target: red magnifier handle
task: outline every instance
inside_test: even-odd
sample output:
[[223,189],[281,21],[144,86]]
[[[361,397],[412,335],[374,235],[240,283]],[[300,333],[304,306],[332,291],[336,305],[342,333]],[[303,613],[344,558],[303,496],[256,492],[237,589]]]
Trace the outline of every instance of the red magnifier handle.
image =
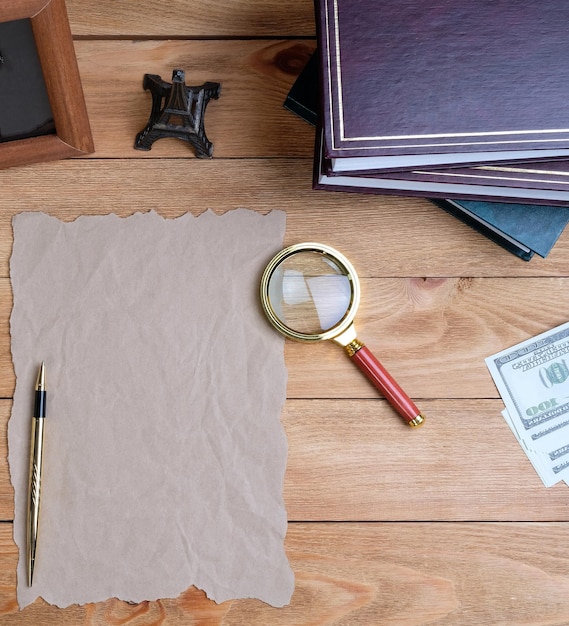
[[353,360],[383,395],[393,407],[407,422],[410,427],[418,427],[424,423],[425,417],[403,390],[375,357],[369,349],[358,341],[351,343],[346,349]]

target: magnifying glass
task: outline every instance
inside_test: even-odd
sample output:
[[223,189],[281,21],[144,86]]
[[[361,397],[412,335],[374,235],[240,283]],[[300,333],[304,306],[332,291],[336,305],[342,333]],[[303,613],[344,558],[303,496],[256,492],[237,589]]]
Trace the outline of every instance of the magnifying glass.
[[313,342],[331,339],[345,348],[346,352],[409,425],[415,428],[423,424],[425,417],[412,401],[370,351],[357,337],[353,322],[360,300],[360,284],[355,270],[346,257],[336,250],[323,244],[308,242],[293,245],[284,249],[272,258],[263,273],[260,286],[260,296],[263,309],[271,324],[286,337],[298,341]]

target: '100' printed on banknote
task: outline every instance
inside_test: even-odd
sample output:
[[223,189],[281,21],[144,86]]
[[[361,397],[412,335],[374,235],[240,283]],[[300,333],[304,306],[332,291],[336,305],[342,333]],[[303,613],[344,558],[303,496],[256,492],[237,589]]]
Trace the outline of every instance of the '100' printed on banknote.
[[504,417],[545,484],[549,486],[561,480],[569,481],[569,365],[569,322],[487,358],[486,363],[506,406]]

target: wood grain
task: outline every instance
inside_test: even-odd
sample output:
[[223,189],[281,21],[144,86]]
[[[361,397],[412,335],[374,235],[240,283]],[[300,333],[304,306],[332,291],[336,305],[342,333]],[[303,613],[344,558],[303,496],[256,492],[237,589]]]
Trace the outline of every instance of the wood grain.
[[[483,626],[566,626],[569,622],[569,563],[564,548],[569,539],[569,489],[564,483],[545,490],[501,416],[502,402],[483,361],[485,356],[567,321],[569,290],[569,231],[563,234],[547,259],[519,260],[424,199],[315,191],[311,190],[314,129],[282,107],[285,95],[316,45],[313,1],[238,0],[149,2],[66,0],[96,152],[85,157],[0,171],[0,624],[35,626],[58,625],[327,626]],[[411,431],[333,343],[314,346],[286,342],[285,356],[289,374],[288,398],[281,418],[290,448],[283,492],[290,522],[285,546],[297,580],[291,605],[279,610],[249,599],[216,605],[192,587],[176,598],[131,605],[112,598],[102,603],[58,609],[40,600],[20,613],[15,598],[17,550],[12,540],[13,496],[7,459],[7,428],[15,382],[10,353],[9,318],[13,299],[9,277],[13,216],[22,211],[44,211],[67,222],[80,216],[155,210],[167,218],[210,210],[220,213],[242,206],[265,214],[274,209],[287,211],[286,244],[314,239],[338,248],[352,260],[362,279],[362,304],[355,322],[359,335],[428,416],[424,428]],[[158,73],[167,81],[176,67],[185,68],[188,85],[210,80],[222,83],[221,98],[207,106],[206,130],[214,145],[214,159],[200,160],[181,141],[161,140],[147,153],[133,149],[134,139],[150,115],[150,96],[142,88],[143,73]]]
[[[285,244],[309,240],[321,241],[343,251],[351,260],[361,276],[407,277],[428,278],[493,276],[497,277],[552,276],[567,276],[567,257],[569,253],[569,230],[564,233],[547,259],[534,258],[530,263],[524,262],[502,249],[426,200],[347,193],[316,192],[311,190],[311,161],[306,159],[215,159],[211,161],[198,159],[74,159],[0,171],[0,276],[7,276],[12,237],[11,218],[18,211],[45,211],[68,221],[82,214],[105,214],[111,212],[124,216],[140,211],[156,210],[169,219],[189,211],[199,214],[209,208],[219,213],[238,207],[244,207],[266,213],[274,209],[287,211],[287,226]],[[536,294],[527,302],[516,299],[507,305],[530,316],[536,314],[543,295]]]
[[89,0],[67,0],[68,10],[74,35],[83,37],[164,38],[190,38],[195,37],[213,39],[228,37],[293,37],[314,36],[314,6],[311,0],[290,0],[286,3],[275,0],[219,0],[215,2],[189,2],[182,0],[171,0],[167,3],[158,4],[149,0],[140,0],[135,7],[129,1],[103,0],[96,2]]
[[300,626],[326,625],[359,626],[418,626],[436,624],[440,626],[479,626],[483,624],[502,624],[512,626],[563,626],[569,622],[569,559],[558,547],[569,541],[569,527],[565,524],[551,523],[461,524],[451,523],[359,524],[290,524],[285,547],[296,575],[296,588],[290,605],[282,609],[275,609],[257,601],[232,601],[218,605],[210,601],[198,590],[191,588],[175,599],[132,605],[113,599],[95,605],[75,606],[59,609],[47,605],[40,600],[19,613],[14,599],[17,550],[12,541],[10,524],[0,525],[0,613],[3,625],[9,626],[22,624],[70,626],[101,624],[128,626],[164,625],[239,626],[246,624]]
[[3,22],[29,18],[31,16],[37,15],[48,4],[50,0],[4,0],[0,9],[0,20]]
[[[293,82],[315,48],[313,40],[163,41],[147,41],[77,41],[75,46],[96,148],[95,157],[147,158],[166,157],[195,158],[190,145],[175,139],[162,139],[154,144],[150,152],[134,150],[135,135],[146,126],[151,109],[151,96],[142,86],[144,73],[157,74],[170,83],[173,68],[185,69],[187,85],[199,85],[208,80],[221,83],[221,97],[209,103],[206,110],[205,126],[208,137],[214,144],[214,157],[302,156],[310,158],[313,148],[313,128],[283,108],[283,103]],[[116,58],[122,58],[117,66]]]
[[[289,445],[289,454],[284,490],[288,519],[296,521],[438,521],[562,521],[567,519],[568,487],[563,483],[546,490],[509,431],[501,415],[502,403],[498,400],[435,400],[421,402],[429,421],[417,432],[409,429],[383,400],[288,400],[282,418]],[[13,520],[13,496],[6,457],[6,433],[11,401],[0,401],[0,520]]]
[[[497,397],[497,391],[485,365],[485,357],[567,321],[565,312],[569,307],[569,278],[493,278],[462,279],[366,278],[362,280],[363,300],[356,319],[356,327],[361,338],[410,396],[418,401],[423,398],[480,398]],[[377,398],[379,394],[337,345],[329,342],[314,345],[286,342],[285,356],[289,373],[288,398]],[[0,357],[0,397],[11,397],[15,383],[9,350],[9,316],[11,309],[10,285],[8,279],[0,279],[0,346],[4,347]],[[541,304],[529,313],[524,303],[536,298],[539,293],[547,293]],[[259,324],[267,323],[259,310]]]

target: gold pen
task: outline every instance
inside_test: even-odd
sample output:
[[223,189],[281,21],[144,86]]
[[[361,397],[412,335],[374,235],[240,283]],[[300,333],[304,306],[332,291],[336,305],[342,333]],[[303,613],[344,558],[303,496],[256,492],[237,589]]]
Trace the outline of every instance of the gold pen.
[[35,387],[35,394],[34,411],[32,423],[30,458],[28,513],[27,525],[28,529],[27,546],[28,576],[28,586],[32,586],[37,544],[38,539],[41,481],[43,452],[44,422],[46,415],[46,400],[45,367],[43,361],[39,370]]

